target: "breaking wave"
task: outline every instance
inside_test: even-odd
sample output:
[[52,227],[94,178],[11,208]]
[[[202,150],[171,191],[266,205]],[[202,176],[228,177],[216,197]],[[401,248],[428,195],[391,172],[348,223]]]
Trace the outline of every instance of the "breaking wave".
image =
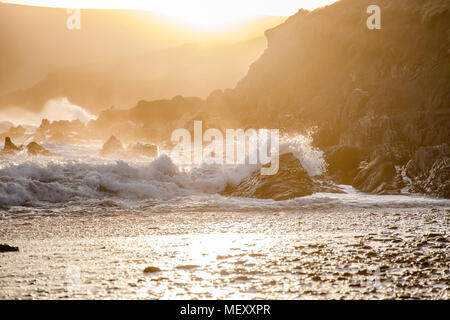
[[96,118],[92,115],[83,108],[70,102],[67,97],[58,98],[49,100],[45,105],[41,114],[41,118],[45,118],[50,121],[65,120],[73,121],[71,120],[79,120],[84,123],[85,123]]
[[7,166],[0,170],[0,206],[37,205],[42,202],[59,203],[71,200],[113,198],[136,200],[156,199],[165,200],[195,194],[209,194],[219,192],[225,188],[228,183],[237,183],[250,173],[250,168],[243,167],[237,168],[221,167],[213,165],[206,165],[187,171],[180,171],[167,155],[163,155],[146,165],[130,164],[122,161],[106,164],[91,164],[79,162],[70,162],[64,163],[52,162],[45,164],[29,161],[20,164]]
[[[383,196],[363,194],[348,186],[340,186],[344,193],[317,193],[309,196],[283,201],[264,200],[221,196],[220,193],[229,185],[237,185],[259,167],[254,165],[228,165],[208,164],[186,169],[175,164],[170,157],[164,154],[153,160],[120,161],[106,160],[97,156],[102,144],[76,145],[49,143],[43,145],[60,156],[51,158],[41,157],[29,157],[23,152],[0,161],[0,208],[16,211],[15,207],[26,207],[33,212],[42,208],[58,209],[81,207],[88,208],[87,212],[120,206],[127,208],[142,208],[148,211],[165,211],[176,212],[188,210],[203,211],[245,211],[262,210],[283,211],[319,208],[412,208],[435,207],[446,208],[450,207],[450,201],[420,196]],[[299,136],[282,142],[280,153],[293,152],[311,176],[320,175],[327,168],[321,151],[311,147],[308,138]]]
[[320,175],[325,173],[327,164],[323,157],[323,152],[319,149],[312,146],[313,139],[310,133],[307,135],[299,135],[287,137],[285,138],[283,143],[280,144],[280,152],[281,154],[289,152],[293,153],[295,157],[299,159],[303,167],[308,173],[309,176],[315,176]]
[[75,120],[79,120],[84,123],[85,123],[96,118],[85,110],[85,109],[70,102],[67,97],[62,97],[48,100],[40,113],[32,112],[19,107],[11,107],[0,111],[0,119],[8,119],[8,122],[15,125],[20,125],[39,126],[43,118],[50,120],[48,121],[68,120],[70,121]]

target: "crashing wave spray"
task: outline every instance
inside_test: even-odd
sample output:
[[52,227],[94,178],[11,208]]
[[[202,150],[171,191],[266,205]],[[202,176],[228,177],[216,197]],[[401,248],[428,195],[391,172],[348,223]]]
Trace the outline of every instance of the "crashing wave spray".
[[319,149],[312,146],[312,132],[310,131],[307,135],[303,135],[299,134],[294,136],[286,136],[282,137],[282,142],[280,146],[280,153],[292,152],[300,161],[305,170],[307,171],[309,176],[315,176],[324,174],[327,166],[326,162],[323,157],[323,152]]
[[19,107],[12,107],[4,109],[0,113],[0,119],[4,119],[15,125],[22,125],[39,126],[43,118],[47,119],[50,121],[66,120],[70,121],[75,120],[79,120],[84,123],[85,123],[96,118],[81,107],[73,104],[65,97],[52,99],[47,101],[40,113],[32,112]]
[[48,121],[67,120],[79,120],[84,123],[95,119],[95,117],[81,107],[70,102],[67,97],[58,98],[49,100],[45,105],[43,110],[41,113],[41,117],[50,120]]

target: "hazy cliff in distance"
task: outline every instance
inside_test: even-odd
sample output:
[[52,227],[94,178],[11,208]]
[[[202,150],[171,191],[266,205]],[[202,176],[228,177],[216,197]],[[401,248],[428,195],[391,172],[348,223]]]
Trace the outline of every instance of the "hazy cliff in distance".
[[292,132],[317,127],[313,143],[324,150],[329,164],[329,173],[337,183],[349,183],[366,192],[385,193],[396,193],[407,185],[410,191],[450,198],[450,155],[449,151],[450,123],[450,0],[379,0],[378,4],[382,11],[382,30],[369,30],[366,26],[368,1],[342,0],[332,5],[311,12],[300,11],[281,25],[266,32],[269,47],[259,60],[252,65],[247,76],[242,79],[234,90],[214,91],[207,100],[178,98],[170,101],[140,102],[136,108],[119,112],[112,110],[102,113],[95,127],[129,120],[160,131],[167,130],[166,137],[170,137],[171,126],[162,127],[158,124],[170,120],[178,124],[190,119],[188,115],[210,120],[216,126],[225,123],[245,128],[266,126]]
[[126,10],[82,10],[81,30],[69,31],[66,27],[67,13],[65,9],[33,7],[4,4],[0,3],[0,108],[19,107],[34,111],[40,110],[48,99],[67,96],[71,102],[82,106],[94,114],[113,105],[120,107],[129,107],[142,99],[170,98],[178,94],[204,97],[215,88],[232,87],[248,70],[248,66],[260,56],[266,46],[266,41],[263,36],[264,30],[286,20],[282,17],[265,17],[244,23],[227,30],[207,33],[177,25],[145,12]]
[[43,79],[28,89],[15,91],[0,97],[0,109],[15,106],[38,112],[50,98],[67,97],[71,103],[82,106],[91,113],[96,114],[103,110],[113,106],[120,108],[128,108],[132,106],[139,100],[150,100],[164,98],[171,98],[177,94],[206,97],[214,88],[233,87],[248,70],[248,66],[260,56],[266,46],[266,40],[262,38],[257,38],[243,42],[227,45],[217,45],[203,46],[194,44],[156,51],[152,53],[126,57],[109,62],[88,64],[70,68],[61,68],[51,72]]

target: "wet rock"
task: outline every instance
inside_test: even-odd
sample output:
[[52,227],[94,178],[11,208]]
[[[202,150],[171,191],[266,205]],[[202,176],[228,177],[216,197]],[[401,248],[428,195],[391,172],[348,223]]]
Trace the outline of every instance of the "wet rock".
[[338,146],[332,147],[325,151],[324,157],[328,165],[328,173],[336,183],[341,184],[351,184],[358,171],[358,166],[361,161],[361,157],[359,149],[355,147],[342,145],[343,146]]
[[10,137],[6,137],[5,140],[4,147],[3,151],[7,153],[14,153],[21,150],[21,148],[17,147],[12,141]]
[[399,144],[381,144],[374,147],[369,160],[373,160],[380,156],[384,157],[392,161],[396,165],[405,165],[409,161],[411,157],[411,153],[405,145]]
[[266,199],[273,199],[277,201],[285,200],[310,195],[316,192],[320,189],[319,184],[313,180],[302,166],[300,161],[291,153],[287,153],[280,156],[279,172],[274,175],[261,175],[260,170],[256,170],[251,176],[244,180],[238,185],[234,187],[229,186],[223,191],[223,195],[242,197]]
[[128,154],[131,156],[140,156],[153,157],[157,157],[158,155],[158,148],[156,145],[140,143],[138,143],[128,147]]
[[53,154],[45,148],[35,142],[32,142],[28,144],[26,148],[29,155],[34,155],[32,156],[39,155],[48,156],[52,156]]
[[424,193],[429,195],[446,198],[450,198],[450,147],[445,143],[440,145],[424,147],[417,149],[412,159],[407,164],[405,167],[405,173],[407,177],[411,179],[411,191],[414,192]]
[[363,192],[378,194],[397,194],[400,192],[401,184],[397,177],[397,173],[393,162],[382,156],[378,156],[373,160],[364,168],[359,171],[352,184],[354,188]]
[[422,190],[424,190],[426,194],[449,199],[450,197],[450,157],[445,157],[447,158],[437,160],[434,164],[429,173],[428,177],[421,183]]
[[0,252],[18,252],[19,250],[19,248],[18,247],[14,247],[6,244],[0,244]]
[[157,267],[152,266],[148,266],[150,267],[146,267],[144,270],[144,273],[152,273],[159,272],[162,270]]
[[407,169],[406,173],[412,177],[428,173],[436,161],[441,159],[450,155],[450,147],[445,143],[441,145],[422,147],[418,148],[415,153],[411,160],[407,165],[406,169]]
[[118,155],[122,152],[124,151],[122,143],[114,136],[111,136],[105,143],[102,148],[101,152],[101,156],[104,157],[108,157]]

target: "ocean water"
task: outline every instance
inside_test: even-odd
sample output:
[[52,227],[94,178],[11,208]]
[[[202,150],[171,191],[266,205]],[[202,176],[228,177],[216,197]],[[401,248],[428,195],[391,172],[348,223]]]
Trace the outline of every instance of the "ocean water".
[[[380,196],[363,194],[348,186],[340,186],[344,193],[317,193],[310,196],[281,201],[225,197],[218,194],[228,183],[237,184],[254,170],[256,166],[231,166],[203,165],[196,167],[184,167],[164,153],[155,159],[143,157],[131,160],[109,160],[99,157],[102,141],[88,141],[75,145],[45,142],[44,147],[59,155],[54,157],[28,157],[24,152],[0,159],[0,242],[20,247],[18,253],[0,253],[0,298],[38,299],[121,298],[153,299],[192,298],[220,299],[239,298],[299,299],[412,298],[447,299],[450,288],[448,231],[450,216],[450,201],[417,195]],[[310,175],[321,174],[325,166],[320,150],[311,149],[308,139],[295,138],[281,147],[293,151]],[[143,273],[147,266],[158,267],[161,271],[153,273]]]
[[[350,186],[339,186],[345,193],[319,193],[286,201],[281,201],[228,197],[224,197],[218,194],[229,184],[236,185],[259,167],[255,165],[226,165],[204,164],[194,167],[183,166],[169,156],[170,152],[164,151],[156,158],[141,157],[130,159],[106,159],[99,156],[102,141],[87,141],[81,144],[73,145],[61,143],[44,143],[43,146],[58,155],[54,157],[28,157],[25,151],[0,158],[0,207],[3,215],[17,215],[17,211],[37,214],[43,210],[47,212],[55,209],[55,214],[59,214],[59,209],[80,211],[84,208],[90,212],[107,207],[121,209],[148,210],[156,212],[177,210],[186,211],[247,211],[251,210],[286,211],[300,209],[355,208],[449,208],[450,201],[417,195],[379,196],[359,193]],[[310,147],[309,140],[297,138],[281,145],[281,152],[293,151],[311,176],[323,173],[326,167],[321,152]]]

